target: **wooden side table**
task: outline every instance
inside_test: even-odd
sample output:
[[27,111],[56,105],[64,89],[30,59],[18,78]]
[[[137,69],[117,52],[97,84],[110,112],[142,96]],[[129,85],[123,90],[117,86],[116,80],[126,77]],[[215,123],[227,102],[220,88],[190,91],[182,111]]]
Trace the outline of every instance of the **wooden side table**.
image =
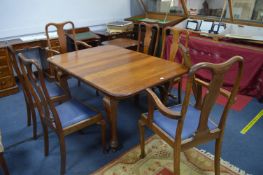
[[133,37],[133,33],[132,31],[130,32],[114,33],[110,33],[106,31],[108,30],[102,30],[98,31],[95,31],[93,32],[101,37],[101,42],[114,39],[119,38],[133,38],[132,35]]
[[102,45],[113,45],[129,49],[134,50],[138,49],[137,48],[138,42],[137,40],[133,40],[128,38],[118,38],[111,40],[102,42]]

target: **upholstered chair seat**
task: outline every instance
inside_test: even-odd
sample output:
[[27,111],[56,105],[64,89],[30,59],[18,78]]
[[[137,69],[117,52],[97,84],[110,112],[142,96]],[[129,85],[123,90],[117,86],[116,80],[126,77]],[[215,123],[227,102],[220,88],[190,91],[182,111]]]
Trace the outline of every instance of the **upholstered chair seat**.
[[[194,136],[196,130],[197,130],[200,118],[200,110],[199,110],[195,108],[191,105],[189,105],[188,108],[185,118],[184,125],[181,136],[182,140],[184,140],[186,139]],[[175,120],[167,117],[162,114],[161,114],[159,110],[155,110],[157,111],[154,111],[153,123],[157,125],[160,128],[167,134],[172,138],[175,138],[176,131],[178,120]],[[208,121],[208,126],[210,130],[213,130],[217,128],[217,125],[211,120]],[[182,105],[178,105],[168,108],[171,110],[175,112],[177,111],[181,111]],[[147,116],[147,115],[148,114],[144,115]]]
[[82,121],[88,120],[90,118],[96,115],[97,113],[97,111],[91,109],[79,102],[75,99],[72,99],[68,101],[63,103],[60,105],[56,106],[56,109],[57,111],[61,122],[62,128],[67,128],[65,127],[71,126]]

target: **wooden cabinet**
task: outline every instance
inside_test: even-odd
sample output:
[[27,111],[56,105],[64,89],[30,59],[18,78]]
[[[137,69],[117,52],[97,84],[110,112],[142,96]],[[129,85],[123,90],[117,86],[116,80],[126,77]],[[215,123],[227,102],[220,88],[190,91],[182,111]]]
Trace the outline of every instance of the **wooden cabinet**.
[[18,92],[18,87],[15,80],[12,69],[9,59],[9,56],[6,48],[4,47],[2,48],[0,48],[0,97],[6,96]]

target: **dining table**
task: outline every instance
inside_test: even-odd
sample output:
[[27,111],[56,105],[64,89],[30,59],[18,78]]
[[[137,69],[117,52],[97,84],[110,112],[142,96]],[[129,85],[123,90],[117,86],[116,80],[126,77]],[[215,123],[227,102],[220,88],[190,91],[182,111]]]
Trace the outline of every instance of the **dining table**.
[[111,149],[116,150],[118,149],[120,144],[118,139],[117,126],[117,116],[118,102],[123,99],[133,96],[145,90],[145,89],[172,82],[173,79],[180,77],[188,72],[187,68],[181,64],[176,63],[135,51],[112,45],[105,45],[77,51],[56,55],[48,58],[48,62],[52,65],[57,67],[67,74],[76,78],[87,84],[102,93],[104,106],[110,126],[110,145]]

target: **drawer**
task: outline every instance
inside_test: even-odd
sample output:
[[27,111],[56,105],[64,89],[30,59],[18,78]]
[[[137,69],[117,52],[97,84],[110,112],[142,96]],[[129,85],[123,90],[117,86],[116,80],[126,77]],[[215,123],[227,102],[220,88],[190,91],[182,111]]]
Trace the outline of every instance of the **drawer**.
[[3,77],[5,77],[11,74],[11,73],[8,66],[0,66],[0,78]]
[[0,56],[6,56],[7,54],[7,49],[5,48],[0,48]]
[[58,40],[56,39],[50,41],[52,49],[54,47],[60,46],[60,44]]
[[6,76],[8,77],[0,78],[0,90],[8,88],[15,86],[15,84],[14,77],[10,76]]
[[0,56],[0,66],[4,66],[8,64],[7,59],[8,58],[4,57]]

